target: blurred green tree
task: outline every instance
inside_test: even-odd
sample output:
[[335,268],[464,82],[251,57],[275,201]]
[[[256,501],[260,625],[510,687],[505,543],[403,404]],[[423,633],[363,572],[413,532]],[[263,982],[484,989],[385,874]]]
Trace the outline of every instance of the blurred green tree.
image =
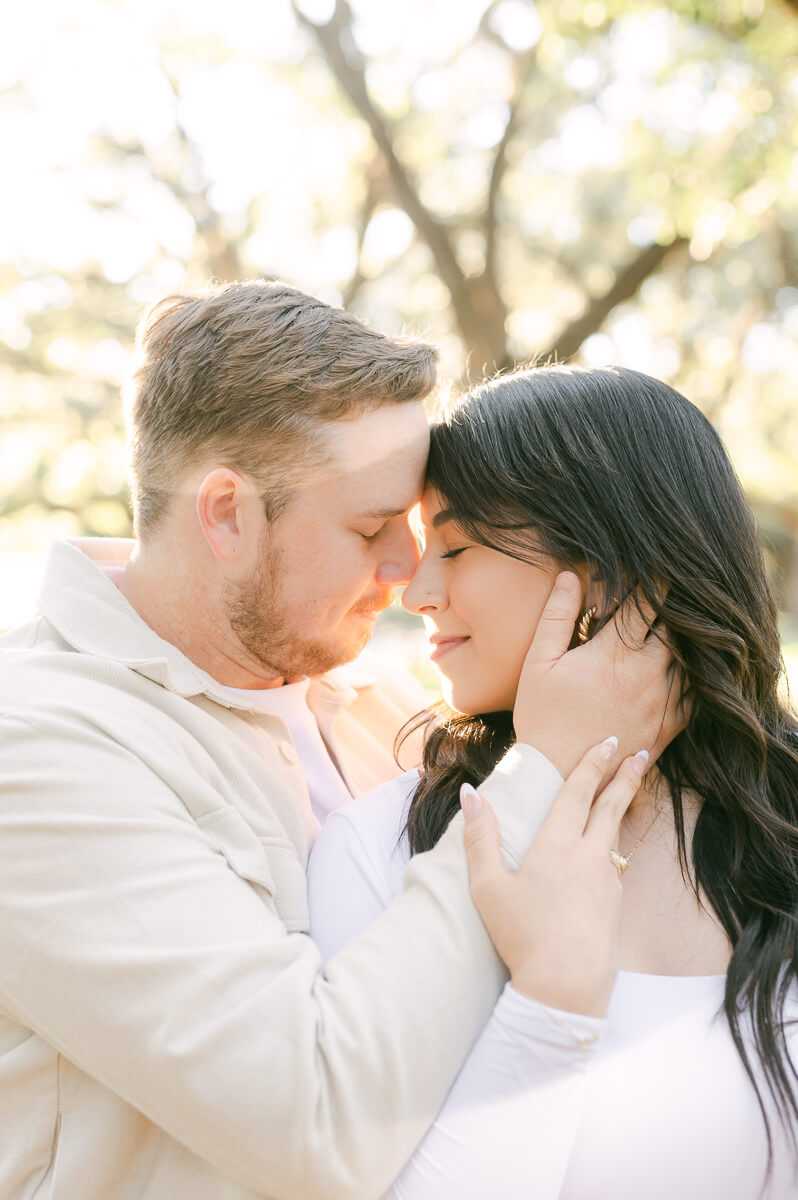
[[34,13],[0,53],[5,161],[14,163],[0,224],[0,550],[34,548],[56,533],[128,534],[129,522],[119,385],[128,368],[135,321],[144,303],[174,288],[254,275],[282,276],[391,330],[407,327],[439,342],[447,376],[460,382],[535,357],[623,363],[666,378],[702,407],[724,436],[759,514],[769,549],[779,563],[783,606],[798,612],[798,411],[793,392],[798,352],[798,0],[651,3],[616,0],[462,0],[411,0],[399,7],[344,0],[280,0],[256,12],[242,0],[188,7],[169,0],[155,10],[99,4],[93,20],[52,7],[46,34]]

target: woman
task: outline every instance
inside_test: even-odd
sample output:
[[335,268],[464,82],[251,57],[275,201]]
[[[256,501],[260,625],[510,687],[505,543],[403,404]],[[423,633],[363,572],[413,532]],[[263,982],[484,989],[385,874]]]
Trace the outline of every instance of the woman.
[[[504,1063],[491,1084],[485,1064],[506,1054],[514,1033],[480,1040],[435,1125],[393,1189],[396,1197],[483,1195],[491,1167],[502,1180],[495,1196],[573,1199],[749,1200],[760,1193],[776,1200],[798,1193],[796,1047],[789,1021],[798,1015],[798,740],[798,725],[776,695],[781,666],[774,602],[767,583],[753,518],[718,437],[699,411],[675,391],[635,371],[549,367],[500,378],[471,392],[434,429],[422,518],[426,549],[403,602],[426,619],[448,709],[429,720],[422,771],[360,800],[329,821],[310,863],[311,926],[326,957],[357,932],[398,892],[406,859],[434,845],[457,810],[461,785],[480,783],[513,741],[512,710],[524,657],[552,579],[563,568],[577,572],[585,590],[575,645],[594,636],[630,595],[641,598],[668,636],[688,683],[689,723],[653,766],[622,820],[615,859],[624,885],[615,982],[605,1022],[593,1019],[596,1048],[579,1067],[544,1076],[525,1092]],[[489,1098],[474,1119],[477,1081]],[[338,895],[327,888],[334,869]]]

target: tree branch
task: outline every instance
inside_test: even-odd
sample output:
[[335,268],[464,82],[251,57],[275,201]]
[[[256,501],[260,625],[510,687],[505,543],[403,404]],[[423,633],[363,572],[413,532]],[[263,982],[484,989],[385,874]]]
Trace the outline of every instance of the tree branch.
[[561,361],[572,357],[588,337],[599,330],[607,317],[616,306],[632,298],[645,280],[659,269],[667,257],[677,250],[688,244],[689,238],[678,237],[664,245],[656,244],[646,247],[618,274],[612,286],[603,295],[593,298],[582,315],[566,326],[540,355],[543,360],[554,357]]
[[482,371],[506,365],[505,305],[495,284],[484,272],[476,278],[468,278],[459,265],[447,230],[426,207],[408,169],[396,152],[388,122],[373,103],[366,86],[364,62],[356,47],[352,26],[352,14],[348,0],[337,0],[333,16],[326,24],[317,25],[302,13],[298,0],[292,0],[292,7],[300,24],[312,32],[325,56],[329,68],[357,112],[369,128],[374,142],[384,161],[397,202],[412,220],[419,235],[431,252],[440,278],[449,290],[455,320],[475,366]]
[[531,51],[516,60],[516,77],[514,90],[509,105],[508,119],[501,139],[497,146],[491,170],[484,217],[485,257],[485,274],[492,280],[496,279],[495,262],[498,200],[504,176],[508,165],[507,151],[516,131],[525,87],[529,71],[536,60],[537,46]]
[[343,308],[349,308],[356,297],[365,280],[361,266],[362,254],[366,233],[379,201],[382,190],[382,181],[380,177],[380,161],[375,159],[367,173],[367,186],[366,195],[359,216],[357,230],[357,252],[356,265],[351,277],[343,290]]
[[336,0],[335,11],[329,22],[318,26],[302,12],[296,0],[292,0],[292,7],[300,23],[313,33],[334,76],[359,115],[368,126],[376,145],[383,157],[398,201],[410,217],[432,253],[441,278],[449,289],[455,306],[466,281],[455,255],[446,230],[423,203],[408,170],[398,157],[387,122],[374,104],[366,87],[364,66],[355,45],[352,29],[352,14],[347,0]]

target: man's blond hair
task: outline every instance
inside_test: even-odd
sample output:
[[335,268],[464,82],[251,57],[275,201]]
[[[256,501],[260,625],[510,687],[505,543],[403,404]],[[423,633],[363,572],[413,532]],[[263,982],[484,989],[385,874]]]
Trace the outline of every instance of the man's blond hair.
[[435,387],[437,350],[426,343],[381,335],[352,315],[282,283],[257,280],[225,284],[197,292],[171,295],[154,304],[144,315],[137,330],[137,364],[124,394],[131,455],[134,526],[138,538],[146,538],[163,522],[176,481],[190,464],[210,458],[253,477],[261,489],[268,513],[276,516],[290,486],[307,468],[324,461],[320,446],[321,422],[355,416],[382,404],[423,400]]

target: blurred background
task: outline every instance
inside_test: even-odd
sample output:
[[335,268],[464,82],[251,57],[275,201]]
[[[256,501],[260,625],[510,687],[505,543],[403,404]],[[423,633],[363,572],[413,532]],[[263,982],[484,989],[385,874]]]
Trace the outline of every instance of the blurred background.
[[[783,617],[783,647],[798,685],[798,0],[673,0],[664,4],[615,0],[405,0],[400,4],[355,0],[30,0],[5,22],[0,50],[0,418],[0,629],[25,618],[33,608],[44,556],[51,538],[82,534],[126,536],[131,532],[119,387],[129,367],[135,323],[146,303],[176,288],[255,276],[278,276],[390,331],[407,330],[439,343],[444,374],[454,386],[531,357],[631,366],[665,379],[702,407],[725,440],[757,514]],[[383,648],[421,657],[424,645],[393,609],[377,630]]]

